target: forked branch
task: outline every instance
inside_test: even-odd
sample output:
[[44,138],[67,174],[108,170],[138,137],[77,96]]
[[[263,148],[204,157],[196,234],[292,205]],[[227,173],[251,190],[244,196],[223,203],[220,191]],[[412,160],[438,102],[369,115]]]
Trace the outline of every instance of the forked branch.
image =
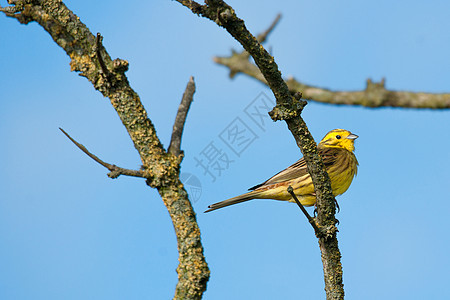
[[[204,257],[199,228],[196,219],[196,215],[189,200],[188,195],[179,178],[180,162],[180,157],[167,152],[162,145],[154,127],[138,95],[131,87],[125,74],[128,68],[128,61],[119,59],[112,60],[110,56],[102,44],[100,35],[94,36],[85,24],[60,0],[9,0],[10,7],[0,7],[0,11],[24,24],[35,21],[50,34],[53,39],[69,56],[71,70],[77,72],[91,82],[96,89],[109,99],[139,153],[143,167],[142,173],[148,185],[157,189],[170,215],[176,235],[179,256],[178,279],[174,299],[200,299],[206,287],[210,272]],[[90,153],[90,157],[109,169],[112,177],[122,174],[132,176],[141,175],[140,171],[122,169],[106,163]],[[86,148],[85,154],[89,153]]]

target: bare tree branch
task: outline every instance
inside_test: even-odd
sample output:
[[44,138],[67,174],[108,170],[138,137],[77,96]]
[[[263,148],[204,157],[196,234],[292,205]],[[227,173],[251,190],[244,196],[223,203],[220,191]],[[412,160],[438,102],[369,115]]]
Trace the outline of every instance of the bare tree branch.
[[[110,99],[111,103],[129,134],[142,161],[143,167],[143,174],[148,185],[157,189],[170,215],[176,234],[179,254],[178,279],[174,299],[201,299],[206,287],[210,272],[204,257],[199,228],[196,219],[196,215],[189,200],[188,195],[179,178],[180,164],[181,158],[165,151],[157,135],[154,127],[138,95],[130,86],[125,73],[128,68],[128,62],[120,59],[112,60],[107,52],[97,39],[73,12],[68,9],[60,0],[8,0],[13,7],[0,8],[7,16],[15,18],[20,22],[25,24],[35,21],[44,28],[71,59],[70,65],[72,71],[76,71],[89,80],[97,90]],[[106,71],[110,76],[105,76]]]
[[319,243],[322,254],[322,259],[324,270],[325,288],[328,299],[343,299],[344,295],[342,272],[342,266],[340,260],[341,255],[338,246],[335,214],[336,210],[329,177],[325,170],[322,159],[318,154],[317,146],[313,138],[300,114],[306,103],[300,99],[299,94],[292,96],[273,58],[247,29],[243,21],[236,16],[234,9],[223,1],[217,0],[208,0],[204,6],[193,1],[187,0],[176,0],[188,8],[194,13],[206,17],[227,30],[244,48],[253,58],[275,96],[277,104],[269,114],[273,120],[285,120],[303,154],[314,185],[317,201],[317,223],[327,235],[319,238]]
[[86,147],[75,140],[67,133],[61,128],[59,128],[66,136],[70,140],[82,151],[91,158],[95,161],[109,170],[108,177],[109,177],[114,179],[122,175],[145,178],[144,176],[144,172],[140,170],[135,170],[127,169],[116,166],[117,165],[107,163],[102,160],[95,155],[88,151]]
[[[302,92],[304,98],[310,100],[325,103],[343,105],[357,105],[369,107],[393,107],[416,108],[446,109],[450,108],[450,93],[435,93],[415,92],[387,90],[385,87],[385,79],[378,83],[373,82],[368,78],[365,89],[361,91],[335,91],[306,84],[297,81],[294,77],[290,77],[285,81],[291,93]],[[266,85],[268,84],[263,75],[256,65],[249,61],[249,56],[247,51],[237,52],[233,51],[230,57],[214,57],[213,59],[216,63],[229,68],[229,76],[231,78],[240,73],[245,74],[257,80]],[[274,28],[272,24],[262,35]]]
[[195,85],[194,78],[191,76],[184,93],[180,104],[178,110],[173,127],[173,133],[172,131],[171,141],[168,150],[168,152],[176,156],[180,155],[182,153],[181,149],[181,141],[185,123],[188,111],[193,100],[193,96],[195,92]]

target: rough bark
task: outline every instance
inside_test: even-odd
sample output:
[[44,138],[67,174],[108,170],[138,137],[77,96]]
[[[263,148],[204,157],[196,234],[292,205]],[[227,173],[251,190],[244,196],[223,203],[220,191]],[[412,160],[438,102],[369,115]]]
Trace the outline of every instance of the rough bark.
[[190,9],[194,13],[209,19],[226,29],[244,48],[253,58],[262,75],[275,96],[277,104],[270,114],[273,120],[285,120],[303,154],[313,181],[317,198],[317,224],[322,233],[318,235],[320,248],[322,252],[322,257],[327,299],[343,299],[344,295],[342,276],[342,267],[340,261],[341,255],[339,251],[336,233],[335,204],[328,175],[325,170],[322,159],[318,153],[316,144],[300,114],[306,102],[302,101],[298,95],[292,96],[286,83],[283,79],[274,59],[247,29],[243,21],[237,17],[233,8],[222,1],[206,1],[206,5],[201,5],[193,1],[176,0]]
[[179,178],[179,168],[182,156],[170,153],[165,150],[156,134],[155,129],[144,108],[137,93],[131,88],[125,74],[129,62],[119,59],[112,60],[102,45],[100,36],[94,36],[75,14],[66,7],[60,0],[9,0],[13,6],[0,8],[7,16],[15,18],[21,23],[26,24],[33,21],[38,23],[50,34],[53,39],[67,54],[71,59],[70,65],[72,71],[76,71],[89,80],[97,90],[109,99],[130,136],[141,158],[143,166],[143,173],[148,185],[157,189],[165,204],[171,217],[177,238],[179,255],[178,278],[174,299],[201,299],[210,273],[204,257],[196,216],[183,186]]

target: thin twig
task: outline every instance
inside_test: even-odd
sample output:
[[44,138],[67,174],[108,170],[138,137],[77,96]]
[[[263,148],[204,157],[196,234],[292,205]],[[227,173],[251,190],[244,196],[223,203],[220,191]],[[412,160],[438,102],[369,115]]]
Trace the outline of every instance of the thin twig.
[[304,214],[307,218],[309,222],[313,228],[317,236],[321,235],[321,231],[317,225],[314,218],[312,218],[304,207],[300,202],[294,192],[292,186],[288,186],[287,190],[295,201]]
[[181,141],[184,128],[188,111],[193,100],[193,95],[195,92],[196,87],[195,86],[194,78],[191,76],[182,97],[175,120],[173,127],[173,133],[172,131],[171,141],[168,150],[168,152],[173,154],[177,156],[181,154],[182,152],[180,148],[181,146]]
[[265,31],[261,33],[256,37],[259,42],[261,43],[265,42],[265,41],[267,37],[273,30],[280,20],[281,19],[281,15],[282,14],[278,13],[275,19],[269,27]]
[[144,176],[144,172],[140,170],[135,170],[127,169],[116,166],[117,165],[107,163],[103,161],[95,155],[89,152],[85,146],[81,144],[76,141],[67,133],[61,128],[59,128],[66,136],[68,138],[82,151],[91,158],[95,161],[109,170],[108,177],[113,178],[113,179],[118,177],[121,175],[146,178]]

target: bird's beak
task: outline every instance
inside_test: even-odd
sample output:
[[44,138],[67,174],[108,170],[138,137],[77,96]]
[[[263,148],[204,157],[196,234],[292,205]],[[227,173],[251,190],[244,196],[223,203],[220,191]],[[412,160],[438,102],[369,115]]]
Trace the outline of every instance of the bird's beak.
[[358,135],[352,134],[351,134],[346,137],[347,139],[354,140],[358,138]]

